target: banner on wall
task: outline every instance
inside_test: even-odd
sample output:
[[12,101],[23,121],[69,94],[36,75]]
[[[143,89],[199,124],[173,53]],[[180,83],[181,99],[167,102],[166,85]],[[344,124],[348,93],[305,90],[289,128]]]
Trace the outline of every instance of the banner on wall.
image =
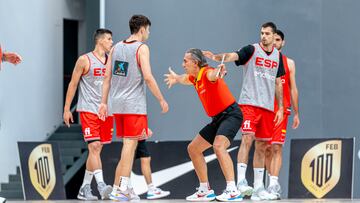
[[295,139],[291,140],[290,168],[289,177],[288,198],[352,198],[353,174],[353,156],[354,138],[348,139]]
[[22,180],[24,196],[24,200],[59,200],[66,199],[65,191],[63,183],[63,179],[61,173],[61,169],[59,151],[57,143],[41,142],[18,142],[18,146],[20,159]]

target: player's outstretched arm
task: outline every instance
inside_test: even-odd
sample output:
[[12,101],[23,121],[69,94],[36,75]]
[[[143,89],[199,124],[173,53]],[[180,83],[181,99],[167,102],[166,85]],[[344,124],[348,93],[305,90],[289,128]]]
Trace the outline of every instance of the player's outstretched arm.
[[222,59],[223,55],[225,55],[224,62],[233,62],[238,60],[239,58],[238,54],[234,52],[228,53],[214,54],[210,51],[203,51],[204,56],[214,61],[216,61],[220,62]]
[[189,77],[188,74],[185,74],[179,75],[172,70],[170,66],[169,68],[169,72],[168,74],[164,74],[165,79],[164,80],[169,89],[174,85],[178,83],[185,85],[190,85],[192,84],[188,78]]

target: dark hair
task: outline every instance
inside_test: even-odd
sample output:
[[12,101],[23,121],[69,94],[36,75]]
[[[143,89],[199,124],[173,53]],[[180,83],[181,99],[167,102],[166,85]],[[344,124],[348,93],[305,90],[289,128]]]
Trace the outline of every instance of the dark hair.
[[96,44],[100,37],[101,38],[104,34],[108,34],[112,35],[112,32],[110,30],[106,29],[97,29],[94,33],[94,38],[93,36],[95,44]]
[[202,67],[206,66],[207,64],[206,58],[205,57],[200,49],[192,48],[188,50],[187,49],[186,53],[190,53],[193,60],[197,61],[199,66]]
[[273,33],[275,33],[277,29],[276,25],[272,22],[267,22],[265,23],[260,27],[265,28],[269,27],[272,28]]
[[283,41],[284,39],[284,34],[281,30],[277,29],[275,33],[280,36]]
[[131,34],[135,34],[139,31],[141,27],[151,26],[151,22],[146,16],[140,15],[133,15],[129,21],[129,25]]

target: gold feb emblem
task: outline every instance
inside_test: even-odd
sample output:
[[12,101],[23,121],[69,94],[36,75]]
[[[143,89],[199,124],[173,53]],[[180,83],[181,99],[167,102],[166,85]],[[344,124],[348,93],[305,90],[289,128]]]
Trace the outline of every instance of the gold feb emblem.
[[337,184],[340,178],[341,170],[341,164],[342,140],[330,140],[318,144],[307,151],[302,160],[301,167],[301,179],[304,186],[317,198],[321,198],[333,189]]
[[42,144],[34,148],[29,157],[28,163],[31,182],[34,187],[39,194],[46,200],[50,195],[55,187],[56,181],[55,167],[54,164],[53,153],[51,144]]

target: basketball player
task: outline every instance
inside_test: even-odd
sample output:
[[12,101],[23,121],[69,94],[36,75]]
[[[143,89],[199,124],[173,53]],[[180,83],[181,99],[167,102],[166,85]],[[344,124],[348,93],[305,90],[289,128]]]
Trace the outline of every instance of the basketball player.
[[[182,64],[186,73],[179,76],[169,68],[169,74],[165,74],[165,81],[169,88],[177,83],[185,85],[193,85],[197,93],[208,116],[212,118],[212,122],[206,125],[196,136],[188,146],[188,152],[193,164],[200,183],[200,186],[194,194],[185,198],[189,201],[210,201],[216,199],[220,201],[242,201],[243,199],[236,186],[232,160],[227,150],[240,127],[243,118],[239,107],[235,99],[224,81],[220,76],[225,73],[225,65],[221,64],[216,68],[209,67],[205,58],[200,49],[189,49],[185,54]],[[210,189],[207,171],[207,166],[204,157],[203,152],[212,146],[219,161],[221,168],[226,180],[227,184],[226,188],[221,195],[215,196],[214,191]]]
[[70,122],[73,122],[73,117],[70,109],[71,103],[74,97],[76,90],[79,84],[79,93],[77,106],[77,110],[80,114],[80,118],[84,139],[88,144],[89,153],[86,164],[86,169],[82,185],[81,186],[77,198],[81,200],[97,200],[98,198],[91,193],[91,182],[94,175],[98,186],[97,187],[102,199],[108,199],[109,195],[112,190],[111,186],[104,184],[102,166],[100,155],[103,144],[110,143],[112,139],[113,123],[113,118],[109,117],[104,121],[100,120],[97,115],[97,111],[99,107],[101,100],[102,84],[104,79],[105,65],[107,61],[107,53],[109,52],[112,46],[112,31],[105,29],[97,29],[94,34],[95,48],[93,51],[79,57],[76,63],[73,71],[71,80],[69,84],[66,96],[63,119],[66,125],[70,128]]
[[[286,74],[281,77],[283,88],[283,103],[285,111],[284,112],[284,118],[280,125],[274,127],[272,140],[268,143],[271,145],[267,147],[266,152],[266,167],[269,173],[269,178],[270,182],[267,191],[275,195],[280,199],[280,195],[281,189],[278,179],[282,163],[282,151],[283,145],[285,141],[286,132],[287,128],[288,118],[291,112],[291,104],[292,104],[294,112],[292,128],[297,129],[300,123],[299,117],[298,96],[298,92],[295,77],[295,61],[282,54],[285,71]],[[284,35],[282,31],[276,30],[275,38],[274,43],[275,47],[280,51],[285,44]],[[278,108],[277,103],[275,103],[275,113]]]
[[[271,22],[261,25],[261,39],[260,43],[246,46],[238,51],[231,53],[225,53],[225,62],[235,61],[236,66],[244,65],[243,83],[239,100],[239,104],[244,115],[244,122],[242,125],[242,139],[240,148],[238,154],[238,189],[245,195],[251,195],[251,200],[266,200],[275,199],[276,197],[265,190],[263,180],[264,173],[265,151],[267,145],[267,141],[271,140],[274,125],[279,125],[283,117],[283,106],[281,76],[285,74],[280,52],[273,46],[274,42],[274,36],[276,29],[276,25]],[[248,155],[254,139],[255,139],[255,150],[253,162],[254,172],[254,191],[248,184],[245,176],[248,160]],[[204,54],[208,57],[217,61],[221,60],[223,54],[215,55],[207,50]],[[275,115],[274,111],[274,94],[279,107]]]
[[110,199],[119,201],[138,200],[138,196],[134,194],[129,180],[136,148],[138,140],[142,140],[147,139],[148,135],[147,109],[146,104],[145,83],[154,96],[158,99],[163,113],[168,112],[168,105],[163,96],[151,72],[149,47],[144,43],[149,37],[151,22],[146,16],[140,15],[135,15],[130,18],[129,24],[131,35],[128,39],[118,42],[113,48],[109,56],[109,62],[107,63],[103,90],[102,101],[99,110],[99,117],[104,120],[108,113],[108,108],[107,103],[110,90],[110,82],[111,84],[111,92],[110,97],[111,111],[114,115],[115,119],[117,136],[123,138],[123,145],[121,154],[121,158],[116,169],[113,190],[110,195]]

